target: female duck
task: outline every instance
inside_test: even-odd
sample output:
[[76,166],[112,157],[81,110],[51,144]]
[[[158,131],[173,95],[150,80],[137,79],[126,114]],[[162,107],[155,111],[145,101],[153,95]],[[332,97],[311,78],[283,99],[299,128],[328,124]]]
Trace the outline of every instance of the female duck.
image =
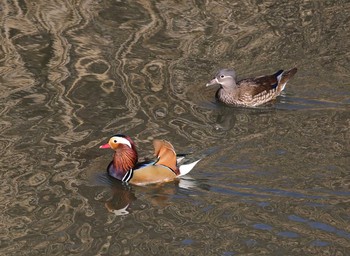
[[297,71],[297,67],[286,71],[280,70],[274,74],[251,78],[244,79],[237,82],[236,77],[235,70],[225,69],[220,70],[210,82],[206,84],[207,87],[218,83],[220,86],[216,93],[217,100],[229,105],[236,105],[252,107],[258,106],[273,100],[280,95],[289,79],[293,77]]

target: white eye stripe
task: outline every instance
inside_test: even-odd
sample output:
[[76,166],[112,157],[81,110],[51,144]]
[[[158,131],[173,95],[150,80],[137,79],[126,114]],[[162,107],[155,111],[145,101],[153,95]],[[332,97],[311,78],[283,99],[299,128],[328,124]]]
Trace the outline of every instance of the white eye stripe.
[[130,142],[130,140],[129,142],[126,138],[120,137],[112,137],[113,142],[116,143],[124,144],[130,147],[131,149],[132,147],[132,146]]

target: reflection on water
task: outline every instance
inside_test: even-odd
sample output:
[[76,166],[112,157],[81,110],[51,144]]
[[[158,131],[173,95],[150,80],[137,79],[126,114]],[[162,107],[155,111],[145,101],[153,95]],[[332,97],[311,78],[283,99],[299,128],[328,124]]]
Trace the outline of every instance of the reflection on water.
[[[0,253],[5,255],[74,254],[90,255],[117,254],[145,255],[154,254],[197,255],[203,252],[214,255],[254,254],[309,255],[347,255],[350,249],[349,184],[350,114],[348,110],[350,100],[349,79],[349,4],[345,1],[276,3],[265,1],[234,2],[230,1],[159,2],[91,1],[17,1],[1,2],[0,129],[1,176],[0,197]],[[189,175],[176,182],[147,187],[133,187],[105,179],[92,182],[90,176],[103,176],[110,157],[98,151],[98,145],[115,132],[128,133],[135,141],[143,158],[152,157],[152,139],[165,138],[173,143],[177,152],[192,152],[193,158],[205,157]],[[225,67],[235,68],[239,78],[270,73],[281,68],[287,69],[296,65],[300,71],[286,87],[285,94],[273,104],[253,109],[228,107],[217,103],[214,97],[216,89],[205,88],[205,83],[216,70]]]

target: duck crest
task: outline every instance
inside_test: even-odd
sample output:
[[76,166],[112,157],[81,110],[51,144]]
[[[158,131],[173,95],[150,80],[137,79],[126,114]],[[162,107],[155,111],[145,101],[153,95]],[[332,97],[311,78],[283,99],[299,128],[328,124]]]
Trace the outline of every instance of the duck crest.
[[134,168],[138,160],[138,157],[137,152],[134,148],[130,148],[129,146],[121,144],[115,152],[113,158],[113,160],[110,165],[108,169],[109,174],[116,178],[121,179],[124,177],[127,172]]

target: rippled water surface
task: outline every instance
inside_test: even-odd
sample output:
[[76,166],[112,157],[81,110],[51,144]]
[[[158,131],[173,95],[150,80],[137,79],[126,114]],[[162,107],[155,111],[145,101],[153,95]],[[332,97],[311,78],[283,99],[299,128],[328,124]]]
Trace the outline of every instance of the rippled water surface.
[[[2,0],[0,4],[1,36],[0,63],[0,206],[0,255],[7,255],[255,255],[350,255],[350,54],[350,3],[346,1],[260,1],[109,1]],[[172,142],[179,153],[192,152],[190,159],[203,158],[190,174],[175,182],[149,187],[125,186],[105,176],[105,170],[113,152],[99,150],[98,146],[115,133],[128,134],[133,138],[142,157],[152,157],[152,139],[163,138]],[[287,69],[296,66],[300,70],[287,86],[284,95],[273,104],[253,109],[229,107],[216,103],[214,96],[216,88],[209,89],[204,86],[220,67],[234,67],[240,78],[273,73],[281,68]]]

